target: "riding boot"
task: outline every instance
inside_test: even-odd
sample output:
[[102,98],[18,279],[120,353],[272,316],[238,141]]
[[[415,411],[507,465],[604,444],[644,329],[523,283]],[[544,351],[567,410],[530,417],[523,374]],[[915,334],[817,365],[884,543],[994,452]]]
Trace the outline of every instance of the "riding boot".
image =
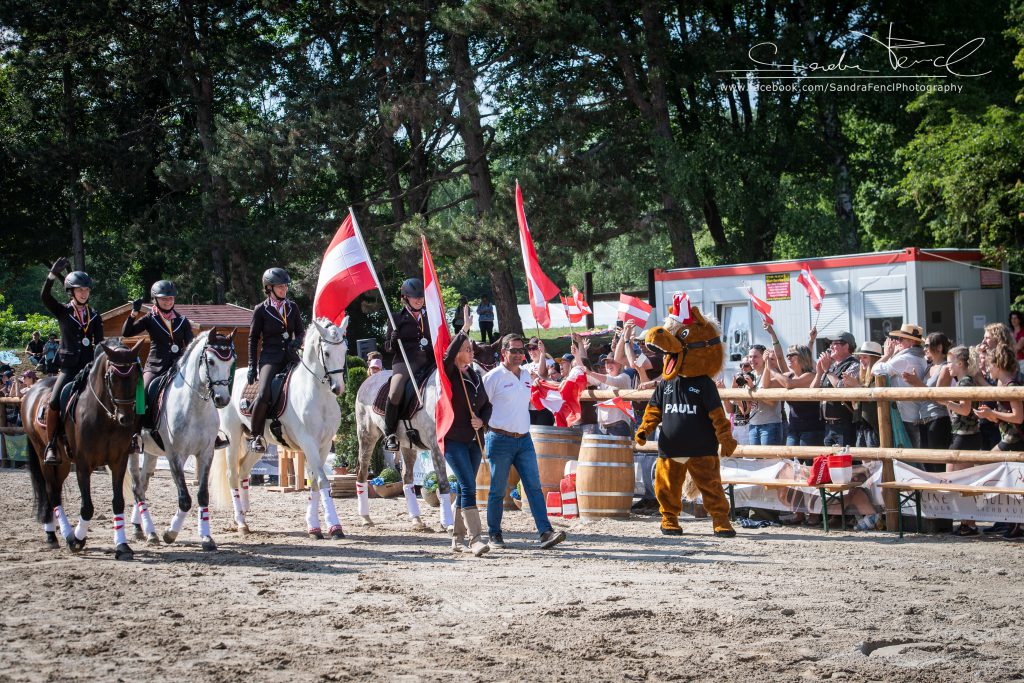
[[461,513],[461,508],[456,507],[454,511],[455,520],[452,535],[452,552],[462,552],[465,541],[466,526]]
[[214,449],[217,450],[223,449],[228,447],[230,443],[228,439],[224,437],[220,432],[215,438]]
[[[482,534],[482,526],[478,508],[473,507],[469,508],[463,508],[461,517],[464,518],[466,531],[470,541],[470,548],[474,556],[479,557],[489,551],[490,547]],[[459,516],[455,517],[458,521]]]
[[263,436],[265,425],[267,410],[267,406],[265,402],[258,400],[252,411],[251,424],[251,433],[252,437],[249,442],[250,450],[259,453],[264,453],[266,450],[266,444]]
[[43,462],[47,465],[58,465],[60,462],[60,457],[56,442],[62,431],[59,410],[53,408],[48,406],[46,410],[46,425],[47,445]]
[[385,416],[384,414],[385,428],[384,449],[393,452],[398,451],[399,447],[399,443],[397,435],[397,427],[399,419],[399,406],[395,405],[388,401],[385,406]]

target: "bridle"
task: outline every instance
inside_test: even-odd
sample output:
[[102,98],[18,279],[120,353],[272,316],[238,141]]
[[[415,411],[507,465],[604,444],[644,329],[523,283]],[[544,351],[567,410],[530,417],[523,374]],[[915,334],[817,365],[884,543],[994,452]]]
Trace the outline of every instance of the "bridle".
[[119,408],[136,405],[136,396],[129,399],[121,399],[116,397],[113,391],[112,383],[114,374],[125,378],[130,375],[137,369],[141,369],[141,363],[138,359],[127,364],[114,362],[107,357],[107,369],[104,373],[103,380],[104,392],[109,395],[113,404],[113,409],[108,409],[102,398],[96,392],[91,378],[88,383],[90,391],[109,419],[116,420]]
[[220,386],[230,387],[230,377],[219,380],[213,380],[209,368],[212,360],[207,356],[207,352],[212,352],[219,360],[227,361],[236,359],[234,343],[211,344],[208,338],[201,352],[200,380],[202,380],[202,369],[206,369],[205,395],[195,387],[190,384],[184,373],[184,363],[179,369],[178,373],[186,385],[204,401],[208,402],[213,398],[215,387]]
[[338,345],[347,343],[344,336],[338,341],[331,341],[327,339],[321,334],[319,336],[317,349],[321,364],[324,369],[323,375],[321,376],[308,366],[306,364],[304,360],[300,357],[300,364],[323,384],[328,384],[332,375],[346,373],[346,368],[347,358],[339,369],[329,370],[327,366],[327,359],[324,345]]

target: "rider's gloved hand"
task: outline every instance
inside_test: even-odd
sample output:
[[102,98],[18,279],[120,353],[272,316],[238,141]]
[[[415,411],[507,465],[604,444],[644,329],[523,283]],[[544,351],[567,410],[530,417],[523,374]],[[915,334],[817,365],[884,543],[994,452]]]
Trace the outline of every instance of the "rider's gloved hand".
[[136,313],[140,312],[143,304],[143,299],[139,298],[132,301],[132,313]]
[[68,259],[62,256],[55,261],[50,270],[53,275],[58,276],[68,267],[69,263]]
[[257,370],[255,366],[250,366],[248,370],[247,381],[248,384],[253,384],[257,381],[258,374]]

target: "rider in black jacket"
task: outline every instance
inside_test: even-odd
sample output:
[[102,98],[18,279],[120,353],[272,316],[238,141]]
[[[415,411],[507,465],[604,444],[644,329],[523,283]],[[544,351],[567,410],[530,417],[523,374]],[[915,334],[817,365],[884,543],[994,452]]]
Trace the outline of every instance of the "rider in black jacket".
[[170,370],[194,338],[191,322],[175,310],[176,287],[172,281],[161,280],[153,284],[150,293],[154,305],[146,315],[141,313],[143,302],[141,298],[132,301],[132,313],[125,321],[121,333],[123,337],[131,337],[147,331],[151,341],[150,349],[143,372],[144,384],[147,390],[152,380]]
[[46,422],[48,444],[45,451],[44,464],[56,465],[60,463],[55,443],[64,430],[59,417],[60,392],[63,386],[72,379],[93,359],[95,346],[104,340],[102,321],[98,312],[88,306],[92,282],[87,272],[73,271],[64,278],[64,288],[70,299],[67,304],[62,304],[53,297],[51,290],[54,282],[69,264],[67,258],[61,257],[53,265],[42,288],[41,297],[43,304],[56,317],[61,333],[61,343],[57,361],[59,370],[49,401]]
[[[249,355],[248,384],[259,381],[259,392],[252,413],[250,450],[260,453],[266,452],[266,444],[263,436],[267,411],[269,407],[272,379],[290,363],[298,362],[297,352],[303,342],[305,330],[297,305],[286,297],[291,280],[285,269],[275,267],[267,270],[263,275],[262,282],[268,298],[254,308],[248,343]],[[257,359],[257,349],[262,339],[262,348]]]
[[[399,445],[397,436],[398,412],[407,379],[425,366],[435,364],[424,305],[424,290],[422,280],[415,278],[404,280],[400,290],[404,306],[396,317],[394,330],[390,326],[384,345],[384,351],[395,354],[392,364],[393,375],[390,379],[389,400],[385,409],[385,432],[384,449],[397,452]],[[405,351],[405,358],[401,354],[399,343]],[[406,357],[410,365],[406,366]]]

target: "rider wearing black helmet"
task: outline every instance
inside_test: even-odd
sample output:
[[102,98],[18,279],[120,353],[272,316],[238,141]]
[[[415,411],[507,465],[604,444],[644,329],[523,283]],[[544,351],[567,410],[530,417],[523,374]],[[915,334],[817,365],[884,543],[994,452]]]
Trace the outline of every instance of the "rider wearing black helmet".
[[88,274],[81,271],[73,271],[64,278],[64,288],[70,299],[67,304],[60,304],[51,293],[52,285],[68,265],[68,260],[62,256],[53,264],[41,291],[42,302],[57,320],[61,333],[61,342],[57,360],[59,371],[51,393],[46,419],[47,441],[44,463],[55,465],[60,463],[55,441],[63,432],[59,416],[60,393],[63,386],[72,379],[93,359],[95,346],[104,340],[102,321],[98,312],[87,305],[93,283]]
[[[385,411],[385,434],[384,449],[395,452],[399,446],[397,435],[398,414],[399,406],[405,390],[405,384],[409,377],[428,364],[434,364],[434,358],[426,315],[424,309],[424,289],[422,281],[416,277],[403,281],[400,292],[404,305],[396,317],[394,330],[390,327],[384,345],[385,351],[395,354],[392,365],[393,374],[390,379],[389,398]],[[400,354],[399,343],[405,351],[405,358]],[[407,356],[409,365],[405,365]]]
[[181,356],[194,337],[191,322],[175,310],[174,306],[177,293],[174,283],[168,280],[160,280],[152,285],[150,293],[153,304],[148,313],[142,314],[143,298],[132,301],[132,313],[125,321],[121,333],[123,337],[131,337],[146,332],[150,336],[151,344],[143,374],[144,385],[148,388],[152,380],[168,371]]
[[[291,362],[297,362],[297,350],[301,347],[305,330],[297,305],[286,297],[291,280],[287,272],[283,268],[274,267],[265,271],[262,280],[264,291],[269,297],[254,308],[248,343],[249,357],[248,384],[259,381],[259,392],[252,412],[250,449],[259,453],[265,452],[266,444],[263,436],[266,416],[269,407],[272,379]],[[262,339],[262,348],[257,359],[257,350]]]

